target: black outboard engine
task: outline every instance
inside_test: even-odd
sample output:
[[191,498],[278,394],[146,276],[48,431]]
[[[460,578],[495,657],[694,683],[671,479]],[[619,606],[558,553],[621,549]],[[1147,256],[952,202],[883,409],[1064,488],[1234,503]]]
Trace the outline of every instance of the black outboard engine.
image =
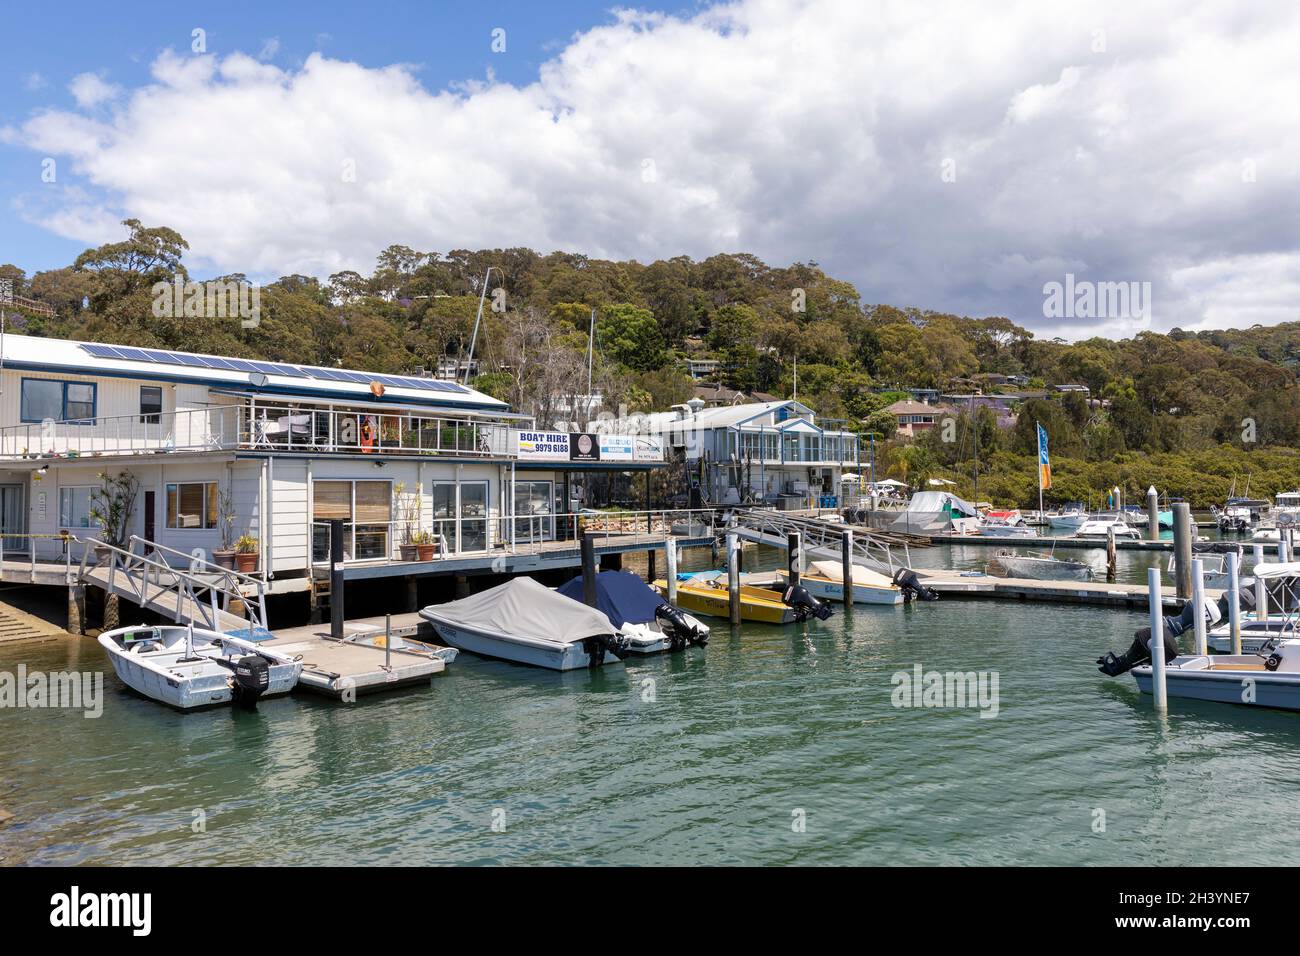
[[[1147,626],[1138,630],[1129,649],[1122,656],[1109,652],[1096,660],[1100,672],[1109,676],[1118,676],[1128,672],[1132,667],[1150,662],[1151,627]],[[1177,636],[1193,629],[1195,621],[1194,605],[1187,601],[1178,616],[1167,616],[1163,618],[1163,636],[1166,662],[1179,655]],[[1223,597],[1216,605],[1206,605],[1207,629],[1227,615],[1227,598]],[[1243,603],[1245,595],[1242,591]]]
[[595,669],[603,665],[606,652],[610,653],[620,661],[624,659],[629,652],[628,640],[620,635],[600,635],[584,639],[583,648],[589,657],[589,668]]
[[245,707],[252,708],[269,687],[270,667],[269,663],[263,656],[253,654],[242,657],[233,662],[233,695],[235,700]]
[[669,638],[671,651],[681,650],[688,645],[706,646],[709,637],[695,626],[681,610],[667,603],[663,603],[655,609],[655,618],[659,621],[661,629]]
[[940,597],[936,591],[923,584],[916,572],[908,568],[900,568],[893,574],[893,583],[903,591],[905,600],[912,600],[931,601],[936,600]]
[[832,609],[830,605],[814,597],[801,585],[793,585],[786,588],[782,596],[783,603],[795,610],[796,614],[796,621],[801,623],[812,617],[816,617],[820,620],[827,620],[832,614]]

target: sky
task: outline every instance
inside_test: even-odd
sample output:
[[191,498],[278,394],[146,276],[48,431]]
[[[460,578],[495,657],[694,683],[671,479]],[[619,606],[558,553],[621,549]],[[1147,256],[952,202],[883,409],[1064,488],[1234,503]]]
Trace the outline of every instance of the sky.
[[[855,285],[865,302],[1010,318],[1046,337],[1128,336],[1144,329],[1245,327],[1300,319],[1300,5],[1272,0],[1248,3],[874,2],[867,0],[740,0],[637,8],[594,3],[247,3],[26,4],[9,7],[0,41],[0,259],[33,271],[67,265],[83,248],[122,238],[124,217],[176,228],[191,245],[186,264],[195,275],[243,272],[260,282],[292,273],[370,272],[380,249],[397,242],[423,251],[510,246],[639,260],[748,251],[775,265],[812,261]],[[1085,293],[1115,282],[1133,294],[1126,310],[1112,294],[1090,310]]]

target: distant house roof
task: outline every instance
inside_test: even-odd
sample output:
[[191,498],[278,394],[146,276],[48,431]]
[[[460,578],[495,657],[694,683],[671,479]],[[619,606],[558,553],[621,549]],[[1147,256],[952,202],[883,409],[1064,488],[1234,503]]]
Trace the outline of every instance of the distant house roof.
[[758,402],[768,403],[769,402],[778,402],[782,400],[773,394],[755,391],[749,393],[751,398]]
[[722,386],[698,385],[693,389],[695,397],[711,404],[733,404],[745,399],[745,393]]
[[1091,389],[1087,386],[1082,384],[1063,384],[1054,386],[1058,392],[1076,392],[1089,393]]
[[936,415],[955,412],[951,407],[928,404],[907,400],[901,400],[887,407],[886,411],[896,416],[903,415],[918,415],[931,414]]

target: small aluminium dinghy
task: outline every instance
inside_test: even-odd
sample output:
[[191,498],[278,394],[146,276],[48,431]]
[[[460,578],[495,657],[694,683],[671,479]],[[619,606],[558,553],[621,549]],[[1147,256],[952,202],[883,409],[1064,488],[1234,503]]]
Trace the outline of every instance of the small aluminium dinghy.
[[628,651],[628,642],[601,611],[566,597],[528,577],[520,577],[461,600],[425,607],[419,615],[432,623],[439,636],[450,646],[484,656],[557,670],[569,670],[617,663]]
[[[633,653],[647,654],[668,650],[680,650],[689,645],[704,646],[708,640],[709,628],[693,617],[669,604],[637,575],[627,571],[603,571],[596,574],[597,608],[606,615],[610,622],[628,641],[628,650]],[[578,602],[584,602],[583,578],[578,575],[557,589],[558,593]]]
[[303,665],[300,657],[290,657],[249,641],[218,632],[186,626],[154,626],[141,625],[104,632],[97,640],[107,652],[118,677],[132,689],[154,700],[184,710],[236,702],[251,706],[261,697],[287,693],[297,684]]

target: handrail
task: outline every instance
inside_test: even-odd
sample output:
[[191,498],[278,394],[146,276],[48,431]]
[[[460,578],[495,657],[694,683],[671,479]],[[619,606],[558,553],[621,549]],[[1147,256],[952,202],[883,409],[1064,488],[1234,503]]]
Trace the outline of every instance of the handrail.
[[[266,629],[265,595],[263,582],[254,579],[257,586],[256,600],[236,588],[232,590],[166,563],[104,541],[98,538],[83,550],[80,577],[85,580],[89,555],[100,547],[109,551],[108,584],[110,592],[116,589],[116,572],[120,569],[125,578],[128,589],[142,606],[148,602],[149,568],[170,575],[173,583],[163,587],[160,573],[155,574],[160,593],[175,590],[177,597],[174,619],[180,623],[187,599],[196,610],[204,608],[203,594],[206,590],[211,616],[204,615],[205,624],[212,629],[219,629],[219,612],[231,613],[227,610],[231,599],[237,600],[246,608],[250,624]],[[149,545],[154,544],[134,535],[129,540]],[[218,569],[233,577],[240,573],[227,569]],[[225,597],[224,606],[218,607],[218,595]]]
[[129,540],[133,542],[140,542],[155,550],[169,553],[184,558],[191,563],[199,562],[226,576],[245,580],[251,585],[261,585],[265,583],[262,578],[219,565],[207,559],[148,540],[136,535],[131,535]]

